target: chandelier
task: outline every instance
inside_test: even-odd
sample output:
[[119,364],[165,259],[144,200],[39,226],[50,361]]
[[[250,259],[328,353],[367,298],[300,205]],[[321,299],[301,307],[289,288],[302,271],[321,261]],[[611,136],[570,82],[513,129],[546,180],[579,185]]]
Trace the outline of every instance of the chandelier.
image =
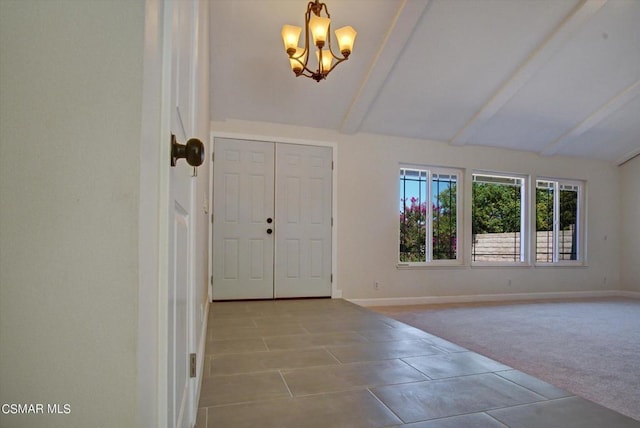
[[[347,59],[351,53],[357,32],[350,25],[337,29],[335,33],[338,42],[338,46],[341,56],[335,54],[331,43],[330,22],[330,16],[326,5],[318,0],[308,2],[305,18],[305,34],[304,47],[298,47],[298,42],[302,28],[297,26],[284,25],[282,29],[282,36],[285,48],[288,55],[292,71],[298,76],[310,77],[318,82],[326,78],[329,73],[339,64]],[[308,65],[311,39],[315,50],[317,68],[314,72]],[[323,9],[326,17],[320,16]]]

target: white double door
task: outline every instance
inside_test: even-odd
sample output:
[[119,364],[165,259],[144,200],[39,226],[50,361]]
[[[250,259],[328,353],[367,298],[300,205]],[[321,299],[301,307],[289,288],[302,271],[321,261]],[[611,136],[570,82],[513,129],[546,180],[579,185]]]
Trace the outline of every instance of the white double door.
[[331,295],[332,165],[332,149],[328,147],[216,138],[214,142],[214,207],[212,264],[213,268],[213,300],[286,298],[299,297],[322,297]]

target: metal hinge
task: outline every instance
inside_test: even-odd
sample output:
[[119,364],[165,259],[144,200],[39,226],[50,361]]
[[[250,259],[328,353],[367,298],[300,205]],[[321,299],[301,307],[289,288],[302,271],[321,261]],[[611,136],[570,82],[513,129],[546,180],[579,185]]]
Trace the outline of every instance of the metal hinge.
[[215,152],[212,152],[211,155],[211,161],[214,162],[215,158]]
[[214,215],[215,214],[211,213],[211,223],[214,223]]
[[331,221],[331,227],[335,226],[334,225],[334,220],[332,216]]
[[334,170],[334,161],[332,161],[331,164],[331,169]]
[[210,284],[213,285],[213,276],[210,276]]
[[190,356],[190,378],[195,378],[196,376],[196,353],[191,353]]
[[331,274],[330,277],[330,282],[333,283],[333,274]]

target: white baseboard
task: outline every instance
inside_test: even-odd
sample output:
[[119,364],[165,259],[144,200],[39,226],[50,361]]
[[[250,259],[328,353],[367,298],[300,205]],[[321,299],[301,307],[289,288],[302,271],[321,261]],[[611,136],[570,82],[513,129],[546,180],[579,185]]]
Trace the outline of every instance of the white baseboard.
[[560,292],[534,293],[520,293],[500,294],[478,295],[444,296],[407,297],[389,298],[351,299],[345,299],[355,304],[362,306],[397,306],[408,305],[431,304],[467,303],[486,302],[522,301],[550,299],[593,298],[618,297],[623,297],[640,298],[640,292],[609,290],[596,290],[592,291]]
[[640,292],[634,291],[629,291],[623,290],[625,291],[619,291],[619,295],[622,297],[624,297],[640,299]]

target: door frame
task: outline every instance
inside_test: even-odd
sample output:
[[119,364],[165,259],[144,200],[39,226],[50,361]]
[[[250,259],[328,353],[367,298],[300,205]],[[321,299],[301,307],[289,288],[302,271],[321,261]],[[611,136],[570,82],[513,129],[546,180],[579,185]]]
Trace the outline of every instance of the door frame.
[[169,159],[169,145],[159,143],[170,131],[168,106],[166,104],[168,85],[166,81],[172,59],[166,53],[166,3],[162,0],[145,0],[145,41],[143,67],[143,95],[140,158],[140,189],[146,191],[140,191],[139,220],[139,260],[137,359],[137,377],[138,419],[140,426],[167,427],[167,420],[165,411],[167,396],[167,375],[165,370],[159,370],[167,365],[166,350],[168,344],[167,325],[168,250],[168,211],[164,206],[168,202],[169,172],[163,159]]
[[[333,170],[332,185],[332,212],[333,226],[331,232],[331,274],[332,278],[331,289],[331,298],[342,298],[342,291],[338,283],[336,271],[338,258],[337,243],[338,217],[338,197],[337,193],[338,171],[338,146],[336,142],[317,140],[311,140],[262,135],[248,134],[233,132],[225,132],[212,130],[209,148],[209,153],[214,153],[215,139],[222,138],[255,141],[312,146],[332,147],[332,153]],[[213,228],[211,228],[209,235],[209,253],[211,256],[209,259],[209,298],[211,301],[213,294],[213,265],[212,261],[213,249]],[[213,164],[209,172],[209,186],[210,192],[209,199],[213,201],[214,182],[213,184],[214,170]],[[211,156],[209,161],[214,162]]]

